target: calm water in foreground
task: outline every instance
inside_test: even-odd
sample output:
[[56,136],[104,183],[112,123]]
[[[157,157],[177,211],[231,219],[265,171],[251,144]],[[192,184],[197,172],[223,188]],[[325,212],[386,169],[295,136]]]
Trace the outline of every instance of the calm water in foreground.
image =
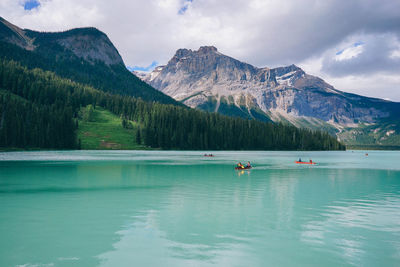
[[[386,152],[370,151],[368,157],[361,152],[214,152],[215,158],[204,158],[201,152],[149,151],[57,151],[53,152],[16,152],[0,153],[0,266],[297,266],[302,265],[313,266],[400,266],[400,152]],[[234,171],[235,162],[249,160],[256,166],[251,171]],[[320,164],[314,166],[300,166],[293,163],[300,157],[306,161],[311,158]]]

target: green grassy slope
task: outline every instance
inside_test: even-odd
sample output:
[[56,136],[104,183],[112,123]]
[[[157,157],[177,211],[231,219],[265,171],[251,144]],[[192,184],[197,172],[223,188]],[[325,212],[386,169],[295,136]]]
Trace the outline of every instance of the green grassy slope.
[[380,149],[384,149],[394,147],[399,147],[400,141],[400,125],[398,120],[382,120],[375,124],[361,124],[356,128],[348,128],[344,131],[338,134],[341,140],[353,147],[376,147]]
[[[136,144],[135,136],[138,125],[132,121],[128,121],[133,125],[131,129],[124,128],[122,125],[122,119],[110,112],[100,107],[96,107],[93,111],[90,119],[82,118],[79,119],[78,136],[81,142],[81,149],[145,149],[145,146]],[[87,110],[84,108],[80,111],[83,113]]]

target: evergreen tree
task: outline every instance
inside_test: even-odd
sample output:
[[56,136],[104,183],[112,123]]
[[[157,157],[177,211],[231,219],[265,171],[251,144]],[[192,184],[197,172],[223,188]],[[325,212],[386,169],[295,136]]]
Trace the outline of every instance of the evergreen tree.
[[136,135],[135,140],[138,145],[140,145],[142,143],[141,138],[140,128],[138,126],[138,129],[136,131]]

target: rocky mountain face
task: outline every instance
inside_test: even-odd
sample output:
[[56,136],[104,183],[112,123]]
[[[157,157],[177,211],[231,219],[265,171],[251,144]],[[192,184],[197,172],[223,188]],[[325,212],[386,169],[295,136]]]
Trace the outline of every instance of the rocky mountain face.
[[16,45],[27,50],[34,50],[35,46],[33,44],[33,39],[28,37],[25,32],[25,31],[7,21],[1,17],[0,18],[0,40],[3,40]]
[[[336,89],[319,78],[305,73],[302,69],[294,65],[276,68],[258,68],[220,53],[215,47],[205,46],[196,51],[185,49],[179,49],[167,65],[158,67],[152,72],[145,76],[141,75],[142,79],[160,91],[191,107],[231,115],[263,120],[282,121],[287,122],[299,127],[322,128],[336,134],[350,143],[357,143],[356,139],[363,135],[371,135],[359,130],[375,125],[372,132],[378,128],[382,120],[390,121],[400,113],[400,103],[396,103],[342,92]],[[382,133],[384,139],[398,132],[396,123],[393,128],[387,129]],[[366,141],[366,143],[379,143],[380,136],[374,141]],[[392,133],[387,137],[386,132]],[[354,134],[349,134],[352,130]]]
[[65,49],[70,51],[78,57],[90,62],[101,61],[108,65],[119,64],[124,64],[122,59],[117,50],[105,34],[95,28],[78,28],[63,32],[52,33],[40,32],[29,30],[24,30],[14,25],[0,17],[0,40],[4,40],[10,43],[17,45],[22,48],[33,51],[42,44],[57,44]]

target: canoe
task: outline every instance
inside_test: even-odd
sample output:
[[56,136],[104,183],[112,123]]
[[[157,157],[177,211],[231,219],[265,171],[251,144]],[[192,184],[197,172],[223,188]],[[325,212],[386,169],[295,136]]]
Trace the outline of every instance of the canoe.
[[239,167],[235,167],[235,170],[240,170],[249,169],[253,168],[251,166],[249,167],[245,166],[244,168]]
[[308,164],[312,165],[313,164],[317,164],[314,162],[306,162],[300,161],[302,162],[296,161],[294,162],[297,164]]

